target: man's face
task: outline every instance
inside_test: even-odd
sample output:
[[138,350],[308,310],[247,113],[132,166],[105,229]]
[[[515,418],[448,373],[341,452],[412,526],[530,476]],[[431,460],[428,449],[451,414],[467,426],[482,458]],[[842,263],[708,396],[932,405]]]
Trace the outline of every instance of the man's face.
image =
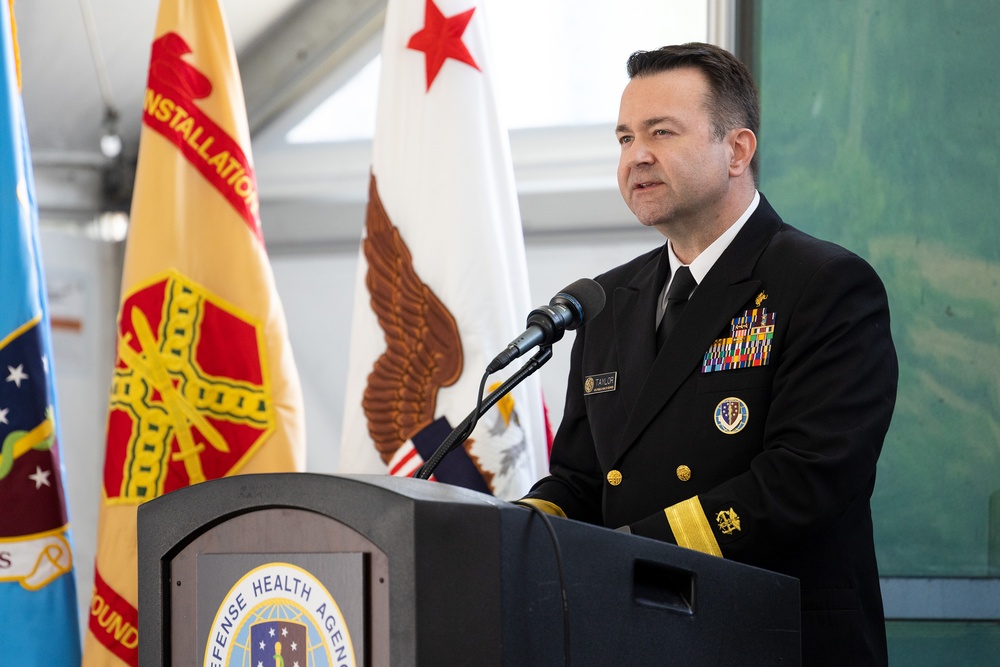
[[695,68],[683,68],[634,78],[627,85],[622,95],[617,135],[621,148],[618,176],[619,186],[625,202],[643,225],[656,227],[669,238],[675,233],[694,232],[701,225],[713,223],[729,186],[729,167],[732,156],[729,141],[715,139],[707,106],[709,87],[704,75]]

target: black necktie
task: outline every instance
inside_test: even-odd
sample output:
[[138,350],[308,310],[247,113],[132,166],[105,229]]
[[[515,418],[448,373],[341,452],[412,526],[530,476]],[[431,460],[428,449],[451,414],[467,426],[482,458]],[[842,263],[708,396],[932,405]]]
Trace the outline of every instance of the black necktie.
[[663,346],[686,304],[691,293],[698,284],[695,280],[687,266],[682,266],[677,269],[668,289],[666,303],[663,316],[657,330],[657,338],[658,348]]

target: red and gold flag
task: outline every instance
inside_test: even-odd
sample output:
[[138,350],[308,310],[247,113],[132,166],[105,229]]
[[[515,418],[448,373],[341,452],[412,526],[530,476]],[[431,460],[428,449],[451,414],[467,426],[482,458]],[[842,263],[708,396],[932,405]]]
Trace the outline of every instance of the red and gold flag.
[[118,318],[117,356],[110,394],[105,464],[95,574],[84,654],[84,665],[137,664],[137,567],[136,518],[138,505],[179,487],[239,473],[300,471],[304,466],[304,428],[301,392],[280,303],[262,237],[257,192],[242,88],[228,30],[218,0],[162,0],[152,47]]

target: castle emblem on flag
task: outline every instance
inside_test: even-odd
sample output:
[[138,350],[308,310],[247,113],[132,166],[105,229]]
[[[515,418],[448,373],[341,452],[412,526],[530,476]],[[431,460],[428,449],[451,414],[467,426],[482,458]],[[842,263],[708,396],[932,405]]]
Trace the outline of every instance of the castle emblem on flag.
[[172,271],[134,289],[123,301],[119,323],[118,354],[111,391],[104,487],[109,501],[137,504],[186,485],[234,474],[274,428],[275,418],[265,360],[262,324],[179,273]]

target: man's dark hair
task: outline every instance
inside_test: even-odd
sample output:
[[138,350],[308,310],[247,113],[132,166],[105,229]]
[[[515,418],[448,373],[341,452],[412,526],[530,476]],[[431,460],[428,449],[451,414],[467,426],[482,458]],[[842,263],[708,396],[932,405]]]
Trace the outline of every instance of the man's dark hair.
[[[707,104],[712,120],[712,127],[715,138],[721,141],[730,130],[744,127],[750,129],[755,135],[759,135],[760,115],[759,96],[749,69],[729,52],[716,46],[703,43],[689,43],[680,45],[667,46],[651,51],[637,51],[628,58],[627,67],[629,79],[681,68],[693,68],[702,72],[708,81],[710,94]],[[756,151],[749,167],[756,183],[758,175],[759,160]]]

